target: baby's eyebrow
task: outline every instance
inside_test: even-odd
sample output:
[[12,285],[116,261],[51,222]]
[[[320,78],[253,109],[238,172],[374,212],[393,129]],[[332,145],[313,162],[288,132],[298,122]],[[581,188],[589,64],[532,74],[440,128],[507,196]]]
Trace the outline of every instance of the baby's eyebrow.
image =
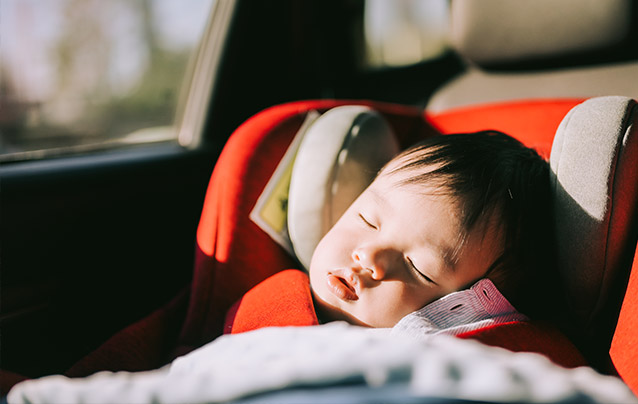
[[444,264],[442,269],[444,273],[449,275],[455,273],[457,266],[459,253],[463,244],[462,236],[453,244],[442,242],[443,243],[438,243],[431,239],[426,241],[428,249]]
[[455,273],[458,254],[459,246],[452,247],[443,245],[439,245],[437,249],[439,254],[442,259],[444,263],[444,269],[451,274]]
[[461,250],[465,244],[466,239],[467,235],[465,231],[461,231],[456,239],[453,244],[448,244],[444,243],[436,246],[439,255],[444,263],[446,272],[453,274],[457,268],[457,264],[458,260]]

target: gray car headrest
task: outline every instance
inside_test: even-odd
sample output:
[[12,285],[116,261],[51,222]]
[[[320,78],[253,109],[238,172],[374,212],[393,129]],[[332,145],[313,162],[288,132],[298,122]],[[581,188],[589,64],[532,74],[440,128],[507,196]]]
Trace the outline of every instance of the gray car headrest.
[[552,169],[558,262],[562,277],[566,285],[568,299],[572,310],[581,326],[589,330],[594,329],[603,316],[616,312],[622,300],[624,289],[636,245],[636,211],[638,207],[638,146],[636,121],[638,117],[636,101],[625,97],[601,97],[590,99],[574,107],[563,120],[557,131],[552,148],[550,163]]
[[571,54],[597,51],[617,45],[627,38],[630,32],[633,5],[631,0],[543,0],[523,1],[501,0],[452,0],[451,5],[451,39],[452,47],[468,60],[480,66],[551,58]]

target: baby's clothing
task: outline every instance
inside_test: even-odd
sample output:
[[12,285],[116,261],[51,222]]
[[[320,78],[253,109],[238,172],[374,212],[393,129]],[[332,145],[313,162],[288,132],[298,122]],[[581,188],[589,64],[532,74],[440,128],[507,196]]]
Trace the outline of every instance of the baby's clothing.
[[457,335],[482,328],[517,321],[527,321],[527,317],[517,311],[498,290],[494,284],[488,279],[481,279],[468,289],[451,293],[404,317],[392,328],[392,332],[417,337],[438,334],[444,334]]

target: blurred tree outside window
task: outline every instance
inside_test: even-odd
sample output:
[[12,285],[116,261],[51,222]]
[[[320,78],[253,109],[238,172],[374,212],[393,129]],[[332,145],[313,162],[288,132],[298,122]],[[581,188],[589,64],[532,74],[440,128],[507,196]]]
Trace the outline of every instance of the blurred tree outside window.
[[122,145],[176,140],[177,132],[173,126],[181,87],[186,75],[189,61],[196,50],[205,27],[214,0],[1,0],[0,6],[0,160],[19,160]]

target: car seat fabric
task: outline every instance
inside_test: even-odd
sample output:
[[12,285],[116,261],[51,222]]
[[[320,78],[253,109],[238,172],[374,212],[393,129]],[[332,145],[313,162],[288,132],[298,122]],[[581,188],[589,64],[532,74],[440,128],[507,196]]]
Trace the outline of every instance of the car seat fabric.
[[146,317],[121,331],[108,340],[99,348],[88,354],[65,372],[65,376],[72,377],[80,377],[89,375],[99,370],[118,371],[140,371],[157,368],[165,364],[167,355],[175,346],[188,301],[186,288],[167,304]]
[[542,156],[549,158],[551,147],[555,133],[565,115],[575,106],[584,101],[583,97],[573,99],[541,99],[482,104],[469,107],[456,108],[442,112],[436,112],[426,111],[425,118],[438,130],[443,133],[456,133],[471,132],[483,130],[497,130],[508,134],[516,138],[529,147],[535,148]]
[[261,282],[244,294],[240,300],[233,305],[226,315],[224,334],[235,334],[273,326],[310,326],[319,324],[312,299],[308,275],[304,272],[294,269],[288,269],[277,273]]
[[29,379],[28,377],[6,370],[0,369],[0,397],[5,397],[13,386],[18,383]]
[[636,331],[638,324],[638,254],[634,253],[634,259],[627,288],[610,348],[610,356],[615,370],[622,378],[637,396],[638,394],[638,340]]
[[500,347],[515,352],[533,352],[542,354],[557,364],[567,368],[573,368],[589,364],[582,354],[569,338],[554,326],[547,323],[532,321],[522,321],[498,325],[457,335],[458,338],[469,339],[474,339],[487,345]]
[[267,179],[267,175],[272,172],[303,120],[307,109],[300,106],[298,109],[278,110],[268,114],[263,114],[244,123],[231,137],[222,151],[210,180],[197,232],[195,263],[189,307],[180,338],[180,347],[176,354],[185,353],[214,338],[221,330],[219,311],[226,311],[234,301],[257,282],[272,274],[273,268],[290,268],[295,266],[294,260],[251,222],[248,215]]
[[561,124],[555,137],[550,161],[552,170],[558,261],[571,309],[576,318],[575,326],[583,347],[593,358],[599,368],[604,368],[608,359],[608,349],[624,293],[635,249],[637,233],[636,210],[638,203],[638,146],[636,121],[638,108],[634,100],[624,97],[602,97],[588,100],[571,110]]
[[[157,309],[146,317],[120,331],[110,338],[100,346],[79,360],[63,374],[68,377],[79,377],[88,376],[96,372],[104,370],[115,371],[139,371],[153,369],[165,364],[169,354],[175,346],[186,308],[187,298],[186,288],[165,305]],[[0,369],[0,395],[5,395],[14,384],[30,378]]]

